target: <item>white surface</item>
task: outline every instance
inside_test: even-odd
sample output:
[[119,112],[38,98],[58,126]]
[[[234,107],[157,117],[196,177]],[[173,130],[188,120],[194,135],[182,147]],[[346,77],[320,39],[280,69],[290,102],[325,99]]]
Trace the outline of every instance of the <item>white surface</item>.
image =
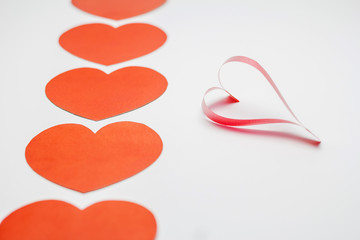
[[[359,146],[359,104],[360,8],[358,1],[264,1],[210,1],[170,0],[155,11],[125,20],[115,21],[87,14],[75,8],[66,0],[49,1],[43,0],[2,0],[0,4],[0,115],[0,221],[13,211],[32,202],[48,199],[63,200],[82,208],[99,201],[115,199],[136,202],[150,209],[156,217],[158,224],[157,240],[203,240],[236,239],[317,240],[360,239]],[[24,153],[27,144],[35,135],[52,126],[65,123],[80,123],[95,131],[110,123],[125,120],[145,123],[159,133],[164,143],[163,154],[153,165],[135,176],[106,188],[85,195],[56,185],[36,174],[26,163]],[[217,70],[221,63],[232,55],[244,55],[257,60],[270,74],[299,118],[324,141],[319,148],[291,139],[226,130],[212,124],[204,118],[200,108],[202,96],[206,89],[217,84]],[[56,107],[45,97],[44,88],[49,79],[67,70],[80,67],[93,67],[109,72],[130,65],[150,67],[165,75],[169,83],[168,90],[156,101],[138,110],[102,121],[96,122],[78,117]],[[162,28],[169,35],[166,44],[155,52],[137,59],[107,67],[86,61],[69,54],[58,45],[58,37],[69,28],[88,23],[104,23],[117,26],[132,22],[147,22]],[[276,113],[261,106],[261,96],[255,93],[245,97],[237,106],[245,110],[236,113],[238,117],[250,111]],[[250,69],[240,73],[239,81],[230,79],[224,81],[238,89],[249,89],[247,77],[254,79]],[[259,77],[259,85],[270,91],[264,79]],[[295,127],[286,127],[286,131],[304,133]],[[278,130],[284,127],[274,126],[271,130]],[[260,107],[258,111],[249,106]]]

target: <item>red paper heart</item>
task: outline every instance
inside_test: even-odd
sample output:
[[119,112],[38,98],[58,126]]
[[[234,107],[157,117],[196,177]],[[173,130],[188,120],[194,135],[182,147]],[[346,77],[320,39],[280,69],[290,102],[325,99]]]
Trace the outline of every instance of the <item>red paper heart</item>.
[[52,127],[42,132],[33,138],[27,146],[25,152],[26,160],[33,170],[43,177],[62,186],[81,192],[87,192],[107,186],[134,175],[151,165],[159,156],[162,150],[162,142],[157,133],[150,128],[142,124],[133,122],[116,122],[108,125],[102,128],[95,134],[89,129],[81,125],[75,124],[63,124]]
[[108,75],[100,70],[89,68],[81,68],[68,71],[61,74],[52,79],[46,86],[46,94],[50,101],[62,109],[83,117],[94,120],[100,120],[133,110],[146,104],[158,98],[167,88],[167,82],[164,76],[157,72],[148,68],[138,67],[128,67],[115,71]]
[[133,203],[121,201],[107,201],[96,203],[82,211],[66,202],[51,200],[32,203],[15,211],[5,218],[0,225],[0,239],[5,240],[90,240],[116,240],[120,239],[133,240],[154,240],[156,233],[156,222],[152,213],[144,207]]
[[82,10],[91,14],[116,20],[118,20],[131,17],[148,12],[162,5],[166,0],[72,0],[73,5]]
[[105,65],[110,65],[139,57],[147,54],[159,48],[166,40],[166,34],[160,29],[152,25],[140,23],[133,23],[114,28],[104,24],[92,24],[82,25],[69,30],[61,35],[59,39],[60,45],[66,50],[74,55],[87,60]]

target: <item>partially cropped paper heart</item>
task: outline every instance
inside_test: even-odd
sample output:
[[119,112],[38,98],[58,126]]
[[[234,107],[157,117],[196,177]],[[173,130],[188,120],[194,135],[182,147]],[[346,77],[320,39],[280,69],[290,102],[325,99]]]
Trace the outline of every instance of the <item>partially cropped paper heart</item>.
[[123,201],[106,201],[97,203],[83,210],[81,210],[65,202],[52,200],[47,200],[33,203],[25,206],[15,211],[5,218],[0,225],[0,240],[103,240],[116,240],[120,239],[133,240],[154,240],[157,228],[155,219],[152,213],[145,208],[137,204]]
[[162,5],[167,0],[72,0],[73,5],[82,10],[91,14],[112,19],[118,20],[131,17],[148,12]]
[[159,73],[151,69],[142,67],[126,67],[113,72],[111,74],[107,74],[99,70],[91,68],[81,68],[68,71],[61,74],[52,79],[46,86],[46,94],[50,101],[59,107],[65,110],[82,117],[94,120],[100,120],[124,113],[140,107],[158,98],[167,89],[167,80]]
[[40,133],[31,140],[26,148],[25,154],[27,162],[33,170],[43,177],[51,181],[67,188],[82,192],[89,192],[112,184],[132,176],[148,167],[158,158],[162,151],[162,142],[160,137],[155,131],[143,124],[132,122],[118,122],[107,125],[95,133],[84,126],[77,124],[63,124],[52,127]]
[[167,37],[165,33],[160,29],[150,24],[138,23],[133,23],[114,28],[111,26],[103,24],[88,24],[79,26],[69,30],[61,35],[59,39],[60,45],[66,50],[76,56],[93,62],[105,65],[110,65],[122,62],[148,54],[163,45]]

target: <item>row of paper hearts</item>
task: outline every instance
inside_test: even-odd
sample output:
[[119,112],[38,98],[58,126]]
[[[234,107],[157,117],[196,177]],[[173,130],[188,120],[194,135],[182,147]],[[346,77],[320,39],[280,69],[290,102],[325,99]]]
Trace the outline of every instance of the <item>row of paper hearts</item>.
[[[62,124],[45,130],[32,139],[26,148],[26,160],[35,172],[55,183],[80,192],[87,192],[104,187],[129,177],[141,171],[153,163],[162,152],[162,141],[156,132],[143,124],[131,122],[117,122],[104,127],[96,133],[81,125],[75,124]],[[49,200],[32,203],[15,211],[3,220],[0,226],[0,239],[16,240],[29,239],[122,239],[154,239],[156,232],[156,222],[152,213],[140,205],[122,201],[106,201],[97,203],[84,210],[80,210],[62,201]],[[158,97],[166,90],[167,82],[162,75],[151,69],[140,67],[127,67],[116,71],[108,75],[98,69],[84,68],[70,70],[55,77],[46,85],[46,95],[56,105],[63,109],[83,117],[95,120],[99,120],[110,117],[135,109],[152,101]],[[109,65],[135,58],[146,54],[160,47],[166,41],[166,34],[156,27],[146,24],[129,24],[116,29],[102,24],[89,24],[74,28],[64,33],[59,40],[61,46],[74,55],[100,64]],[[84,11],[100,16],[116,19],[120,19],[137,15],[151,10],[163,4],[165,0],[134,0],[128,1],[100,0],[72,0],[73,4]]]
[[[129,177],[144,169],[156,160],[162,151],[162,142],[159,136],[153,130],[142,124],[130,122],[121,122],[108,125],[95,134],[82,125],[68,124],[59,125],[46,130],[34,137],[26,148],[26,157],[27,161],[34,171],[51,181],[68,188],[81,192],[87,192],[104,187]],[[143,67],[126,67],[109,74],[93,68],[82,68],[70,70],[55,77],[46,86],[46,96],[57,106],[67,111],[92,120],[102,120],[140,107],[158,98],[167,88],[166,78],[159,73],[151,69]],[[125,25],[116,29],[103,24],[90,24],[77,27],[66,32],[60,37],[59,42],[62,47],[71,53],[88,60],[107,65],[124,61],[146,54],[160,47],[166,41],[166,34],[156,27],[146,24],[137,23]],[[109,10],[115,4],[125,4],[126,1],[108,1],[101,3],[95,1],[98,5],[97,9]],[[72,1],[76,6],[81,5],[86,3],[79,1]]]
[[[50,181],[71,189],[81,192],[87,192],[104,187],[129,177],[146,168],[158,158],[162,150],[162,141],[156,132],[142,124],[131,122],[119,122],[108,125],[95,134],[84,126],[75,124],[64,124],[47,129],[33,138],[26,148],[26,160],[33,170]],[[163,75],[149,68],[132,66],[120,69],[108,74],[94,68],[82,68],[70,70],[55,77],[47,84],[45,92],[47,96],[54,104],[63,109],[79,116],[94,120],[102,120],[140,107],[158,98],[167,89],[167,80]],[[166,41],[166,34],[152,25],[136,23],[123,26],[116,29],[102,24],[90,24],[77,27],[66,32],[60,37],[59,42],[62,47],[75,55],[89,60],[107,65],[123,61],[143,55],[156,49]],[[107,2],[125,2],[108,0]]]

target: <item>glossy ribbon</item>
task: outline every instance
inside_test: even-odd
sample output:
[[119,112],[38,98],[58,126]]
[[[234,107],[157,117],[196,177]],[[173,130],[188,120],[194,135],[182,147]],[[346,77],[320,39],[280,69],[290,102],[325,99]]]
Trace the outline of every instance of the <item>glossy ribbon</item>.
[[[274,82],[266,71],[259,63],[252,59],[242,56],[234,56],[225,61],[221,66],[218,72],[218,79],[221,87],[213,87],[207,90],[203,98],[202,105],[202,109],[205,115],[211,120],[219,124],[227,126],[242,126],[257,125],[278,123],[282,123],[293,124],[303,128],[308,132],[314,137],[316,142],[320,143],[321,141],[318,137],[302,124],[300,120],[296,116],[289,106],[277,87]],[[220,90],[224,91],[229,94],[232,99],[236,102],[240,101],[236,98],[228,91],[224,88],[221,81],[220,74],[222,67],[229,62],[240,62],[245,63],[255,68],[260,71],[270,84],[277,94],[291,115],[295,118],[296,122],[291,121],[282,119],[274,119],[270,118],[262,119],[237,119],[224,117],[219,115],[212,111],[210,107],[206,104],[205,99],[206,95],[210,92],[216,90]]]

